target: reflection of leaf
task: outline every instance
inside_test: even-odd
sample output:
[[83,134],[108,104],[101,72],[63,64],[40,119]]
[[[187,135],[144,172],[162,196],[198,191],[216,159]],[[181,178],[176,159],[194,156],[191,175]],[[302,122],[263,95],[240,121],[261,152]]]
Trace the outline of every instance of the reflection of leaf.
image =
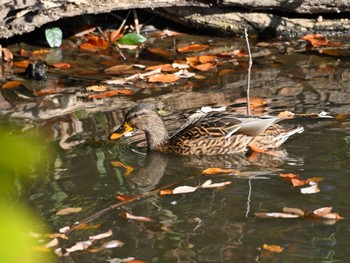
[[60,28],[56,27],[54,28],[46,29],[45,32],[46,39],[50,47],[60,47],[62,43],[62,32]]
[[60,210],[55,213],[58,215],[68,215],[68,214],[80,212],[83,209],[80,207],[67,207],[69,208],[65,208]]
[[22,85],[24,84],[20,81],[9,81],[2,85],[2,88],[5,89],[15,88],[21,85]]
[[271,252],[280,253],[284,250],[281,246],[277,245],[272,245],[264,244],[263,247],[263,249]]
[[178,48],[178,51],[182,53],[188,52],[201,51],[209,48],[210,46],[208,45],[196,44],[192,44],[190,45]]
[[208,168],[202,171],[201,174],[212,175],[210,174],[225,173],[235,173],[233,174],[241,173],[237,170],[231,169],[225,169],[213,167],[212,168]]
[[132,33],[128,33],[121,37],[118,41],[119,44],[126,45],[137,45],[141,44],[147,40],[148,39],[143,36],[138,34]]

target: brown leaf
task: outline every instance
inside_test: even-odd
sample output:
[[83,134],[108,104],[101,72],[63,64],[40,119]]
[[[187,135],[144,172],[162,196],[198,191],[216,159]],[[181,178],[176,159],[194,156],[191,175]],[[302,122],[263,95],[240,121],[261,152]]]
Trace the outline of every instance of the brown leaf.
[[6,48],[2,48],[3,56],[4,61],[7,61],[8,62],[13,60],[13,56],[12,52],[8,49]]
[[157,74],[149,76],[148,81],[152,83],[156,82],[167,83],[175,82],[175,81],[179,80],[179,77],[173,74]]
[[282,246],[276,245],[272,245],[264,244],[263,247],[263,249],[268,251],[271,252],[280,253],[285,249],[281,247]]
[[31,52],[31,55],[40,55],[50,53],[50,51],[46,49],[42,49],[38,50],[35,50]]
[[53,67],[61,69],[67,69],[71,67],[72,66],[68,63],[62,62],[60,63],[56,63],[52,64]]
[[171,72],[177,70],[173,68],[171,64],[167,63],[169,64],[163,64],[150,66],[144,69],[148,71],[153,70],[155,70],[159,68],[161,68],[161,71],[167,72]]
[[119,195],[115,197],[117,200],[125,202],[126,201],[128,201],[136,199],[136,197],[134,196],[123,195]]
[[22,85],[24,84],[20,81],[9,81],[2,85],[2,88],[5,89],[15,88],[21,85]]
[[302,186],[306,184],[308,184],[308,180],[301,180],[296,178],[292,178],[291,181],[291,182],[293,186],[294,187],[298,186]]
[[34,95],[36,96],[40,96],[53,94],[57,94],[63,91],[63,89],[61,87],[49,86],[45,88],[44,89],[33,92]]
[[293,214],[298,215],[302,217],[305,215],[305,212],[302,210],[298,208],[295,208],[283,207],[283,210],[281,210],[285,213],[289,214]]
[[154,221],[150,218],[141,216],[136,216],[129,213],[125,212],[124,216],[128,219],[137,220],[135,221],[149,222]]
[[101,224],[89,225],[81,223],[80,224],[74,227],[74,229],[79,230],[94,229],[100,228],[101,226]]
[[295,113],[288,111],[282,111],[284,112],[280,112],[277,117],[280,118],[282,118],[291,119],[295,117]]
[[232,169],[225,169],[214,167],[212,168],[208,168],[202,171],[201,170],[201,174],[204,174],[209,175],[221,173],[230,173],[239,174],[240,172],[240,171]]
[[108,42],[101,38],[97,36],[93,35],[87,35],[88,41],[80,45],[79,47],[84,50],[89,51],[95,52],[99,50],[103,50],[108,48]]
[[154,54],[159,55],[166,57],[169,57],[173,55],[173,52],[168,51],[168,50],[155,47],[153,48],[147,48],[148,51]]
[[133,65],[131,64],[118,64],[120,65],[116,65],[108,68],[104,70],[105,73],[110,74],[119,74],[123,72],[123,71],[127,71],[131,69],[132,69]]
[[201,51],[209,48],[210,47],[209,45],[197,44],[193,44],[191,45],[190,45],[178,48],[178,52],[184,53],[187,52]]
[[82,210],[82,207],[67,207],[69,208],[65,208],[60,210],[55,213],[58,215],[66,215],[79,212]]
[[199,57],[197,56],[188,56],[190,57],[186,57],[186,61],[190,63],[199,63],[200,61],[199,62]]
[[128,89],[119,89],[115,90],[107,91],[106,92],[98,94],[92,94],[87,97],[90,99],[96,99],[106,98],[118,95],[132,95],[135,93],[132,90]]
[[113,43],[117,41],[123,36],[126,28],[124,27],[122,28],[117,29],[119,30],[115,30],[111,31],[110,35],[109,36],[109,40],[112,44]]

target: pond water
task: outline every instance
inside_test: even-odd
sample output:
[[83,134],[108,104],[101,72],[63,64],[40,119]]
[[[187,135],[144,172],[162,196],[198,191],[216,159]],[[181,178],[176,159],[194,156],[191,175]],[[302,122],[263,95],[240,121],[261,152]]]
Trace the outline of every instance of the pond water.
[[[46,172],[33,171],[32,177],[38,178],[21,191],[21,197],[43,218],[53,233],[65,226],[85,226],[70,231],[68,240],[61,240],[58,246],[67,248],[94,235],[112,230],[112,236],[96,242],[94,248],[109,240],[120,240],[125,245],[94,253],[87,250],[73,252],[66,257],[52,256],[54,262],[123,262],[117,259],[135,258],[136,262],[301,262],[330,262],[347,261],[350,255],[347,241],[350,237],[349,209],[350,163],[350,91],[349,50],[342,39],[340,48],[307,49],[298,41],[292,43],[280,42],[274,46],[262,47],[251,42],[254,60],[251,78],[250,96],[257,104],[250,109],[254,115],[275,115],[286,110],[299,114],[328,112],[332,119],[301,117],[281,123],[289,127],[302,125],[305,131],[290,138],[279,150],[285,154],[278,156],[250,153],[230,156],[200,157],[182,157],[145,152],[145,138],[140,133],[116,143],[107,141],[108,134],[122,122],[125,114],[130,107],[143,101],[156,105],[169,130],[174,130],[192,113],[202,106],[227,106],[233,112],[246,112],[246,107],[241,98],[246,98],[247,76],[247,58],[226,59],[210,71],[195,71],[197,78],[183,79],[170,84],[153,84],[140,79],[121,86],[133,91],[134,95],[89,99],[85,87],[112,77],[102,71],[106,68],[119,63],[157,64],[166,63],[186,57],[173,51],[173,57],[156,56],[145,49],[137,51],[126,51],[127,61],[123,61],[117,51],[94,53],[72,48],[56,50],[60,59],[73,65],[71,69],[50,69],[49,78],[44,84],[28,80],[25,84],[26,89],[2,90],[0,111],[2,118],[21,126],[24,132],[29,130],[41,132],[46,147],[54,149],[52,156],[46,160]],[[174,44],[209,43],[211,55],[245,48],[244,39],[181,35],[162,38],[152,38],[151,46],[172,50]],[[258,212],[281,212],[284,206],[310,211],[323,207],[331,207],[345,219],[337,221],[305,218],[259,218],[254,215]],[[314,177],[324,178],[318,184],[320,192],[312,194],[302,194],[299,187],[292,187],[291,183],[278,175],[289,173],[299,174],[299,180]],[[173,189],[178,186],[198,186],[210,179],[215,183],[228,181],[232,183],[220,188],[199,189],[192,193],[173,195],[159,195],[160,189]],[[239,172],[202,175],[201,171],[210,167],[229,168]],[[18,78],[19,68],[3,67],[3,77],[7,80]],[[82,207],[82,212],[60,216],[55,212],[67,207]],[[280,253],[262,250],[264,244],[276,245],[285,249]],[[151,218],[150,222],[124,218],[126,213]],[[32,50],[38,47],[19,44],[10,47],[14,53],[21,49]],[[124,78],[138,71],[134,69],[117,75]],[[49,87],[49,93],[34,93]],[[125,197],[139,197],[128,201]]]

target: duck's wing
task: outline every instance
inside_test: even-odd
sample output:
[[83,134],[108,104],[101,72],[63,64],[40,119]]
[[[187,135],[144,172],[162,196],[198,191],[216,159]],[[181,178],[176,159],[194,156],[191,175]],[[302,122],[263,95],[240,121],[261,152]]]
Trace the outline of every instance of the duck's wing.
[[277,122],[282,120],[276,117],[269,117],[267,118],[244,118],[246,119],[238,118],[238,119],[242,121],[242,124],[237,133],[243,134],[249,136],[256,136],[262,133],[263,132],[272,125]]
[[187,139],[203,137],[229,137],[241,128],[242,121],[232,116],[232,114],[220,112],[216,112],[212,113],[197,113],[193,115],[176,131],[175,131],[171,137],[171,139],[181,136]]

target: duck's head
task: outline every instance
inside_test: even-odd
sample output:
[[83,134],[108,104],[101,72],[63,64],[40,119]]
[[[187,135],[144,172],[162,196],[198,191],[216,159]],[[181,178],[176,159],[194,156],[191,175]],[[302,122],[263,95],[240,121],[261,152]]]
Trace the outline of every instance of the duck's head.
[[136,129],[142,130],[146,132],[146,135],[150,133],[155,132],[157,129],[165,127],[157,112],[154,106],[146,104],[140,104],[135,106],[129,110],[126,116],[124,121],[120,127],[109,136],[109,139],[113,140],[129,134]]

